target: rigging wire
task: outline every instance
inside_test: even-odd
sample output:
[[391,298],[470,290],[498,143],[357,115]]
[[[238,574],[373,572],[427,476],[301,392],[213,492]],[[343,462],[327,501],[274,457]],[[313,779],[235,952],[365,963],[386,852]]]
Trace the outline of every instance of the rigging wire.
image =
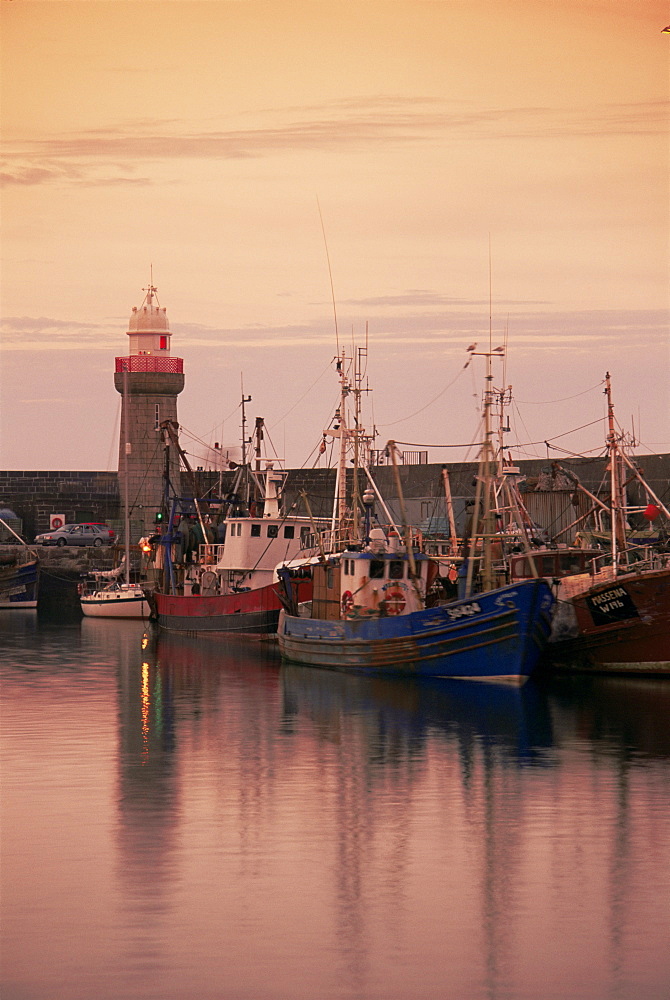
[[574,395],[553,400],[528,401],[526,400],[517,400],[517,402],[527,405],[548,405],[577,398],[599,388],[604,384],[604,380],[601,380],[600,382],[593,386]]
[[334,318],[334,323],[336,339],[336,350],[339,357],[339,338],[337,318],[336,307],[336,303],[330,258],[328,248],[324,223],[319,200],[317,195],[317,204],[323,237],[326,255],[330,284]]
[[[237,402],[235,406],[231,412],[213,427],[209,433],[210,437],[216,434],[218,428],[221,428],[221,434],[218,436],[223,437],[223,429],[226,422],[231,419],[238,409],[240,404]],[[210,446],[204,445],[208,448]],[[181,424],[180,429],[181,431]]]
[[280,460],[277,450],[272,439],[270,435],[269,430],[264,424],[263,427],[263,431],[264,437],[267,437],[276,460]]
[[[545,440],[543,443],[549,443],[550,441],[554,441],[591,426],[602,423],[603,418],[601,417],[583,425],[581,425],[568,431]],[[531,442],[531,444],[539,443],[541,442]]]
[[574,458],[586,458],[590,456],[593,458],[603,457],[606,453],[606,449],[601,447],[596,449],[591,449],[584,452],[577,452],[554,445],[550,445],[549,442],[544,442],[549,450],[560,452],[564,455]]
[[330,360],[325,367],[314,381],[300,398],[276,421],[272,425],[271,429],[273,429],[285,419],[304,399],[325,374],[330,367],[332,362]]
[[[575,432],[602,422],[602,418],[597,419],[551,438],[540,441],[514,443],[504,446],[507,448],[516,448],[534,445],[543,444],[550,446],[549,442],[569,435]],[[396,440],[396,444],[401,444],[408,447],[417,448],[450,448],[459,447],[468,448],[472,446],[473,442],[466,444],[432,444],[400,441]]]
[[[521,412],[516,404],[516,400],[514,400],[514,404],[515,416],[517,416],[525,432],[527,437],[531,436],[529,431],[526,425]],[[526,447],[530,445],[520,445],[518,444],[513,447],[519,448]]]
[[410,419],[422,412],[431,406],[447,392],[455,383],[459,379],[463,372],[469,365],[471,358],[469,358],[465,365],[461,369],[452,381],[445,386],[434,398],[418,410],[395,421],[377,425],[380,427],[391,427]]

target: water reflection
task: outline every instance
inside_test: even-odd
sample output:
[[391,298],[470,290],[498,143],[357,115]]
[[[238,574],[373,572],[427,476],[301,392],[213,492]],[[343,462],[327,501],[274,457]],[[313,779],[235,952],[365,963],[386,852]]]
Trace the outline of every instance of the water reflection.
[[521,763],[541,760],[541,750],[551,745],[551,727],[546,696],[532,681],[520,688],[458,681],[427,681],[388,678],[378,679],[286,665],[282,668],[285,726],[290,727],[292,717],[302,716],[312,718],[322,732],[339,729],[344,719],[364,717],[367,725],[371,757],[378,766],[393,766],[402,757],[421,756],[427,740],[437,738],[457,743],[466,776],[476,749],[486,745],[494,746],[496,753]]
[[563,738],[579,737],[593,742],[600,747],[609,746],[613,753],[624,756],[657,757],[664,758],[670,756],[670,728],[667,723],[670,713],[670,684],[666,678],[623,676],[596,676],[569,674],[542,679],[542,687],[547,693],[555,725]]
[[[321,904],[334,914],[338,959],[354,996],[373,995],[375,972],[371,951],[382,909],[385,936],[396,952],[406,954],[416,902],[413,898],[414,867],[429,849],[461,871],[457,878],[437,865],[451,898],[463,908],[480,942],[481,988],[490,998],[507,994],[515,977],[510,956],[520,946],[514,920],[527,906],[529,856],[541,858],[557,832],[547,827],[547,811],[555,818],[566,800],[565,776],[561,771],[561,747],[588,747],[592,756],[619,761],[605,785],[595,793],[595,808],[611,813],[595,839],[606,833],[608,949],[614,976],[625,977],[625,944],[632,917],[629,906],[631,869],[639,844],[631,849],[630,804],[636,795],[627,764],[632,757],[667,754],[667,689],[622,678],[569,678],[553,683],[531,682],[520,689],[496,686],[368,678],[279,664],[271,646],[227,648],[224,655],[216,644],[163,635],[145,654],[157,676],[153,686],[166,717],[175,711],[174,694],[179,691],[178,714],[204,729],[213,713],[234,772],[239,851],[247,877],[255,874],[253,857],[269,832],[279,846],[282,834],[268,821],[268,804],[277,797],[288,756],[295,752],[322,786],[317,792],[305,782],[306,801],[315,795],[329,830],[311,829],[331,850]],[[571,842],[561,864],[579,871],[593,831],[590,820]],[[524,776],[528,769],[559,772],[535,801]],[[433,892],[422,900],[427,913],[438,919],[445,901]],[[300,826],[315,822],[304,801],[290,800]],[[144,732],[144,695],[138,690],[136,731]],[[237,701],[243,689],[254,694],[250,701]],[[425,830],[417,831],[417,816],[424,816]],[[566,837],[562,823],[558,843]],[[633,716],[624,707],[635,703]]]
[[164,894],[170,882],[179,820],[180,794],[177,767],[172,693],[160,670],[142,654],[146,652],[136,645],[132,657],[120,657],[118,676],[118,782],[117,795],[118,817],[117,841],[119,852],[118,875],[122,883],[123,898],[134,913],[134,921],[139,929],[147,925],[146,917],[161,912],[164,906]]
[[522,688],[454,682],[420,682],[412,680],[376,679],[287,666],[281,670],[285,718],[297,732],[300,720],[308,720],[317,738],[338,749],[337,829],[339,846],[336,895],[340,912],[339,929],[342,949],[355,957],[358,970],[364,965],[365,911],[362,889],[371,860],[367,843],[376,839],[377,788],[383,801],[391,794],[394,807],[388,876],[396,922],[406,916],[407,881],[413,862],[413,833],[419,790],[429,776],[437,756],[446,766],[438,785],[441,802],[437,807],[437,822],[444,825],[443,836],[463,816],[470,843],[450,846],[449,851],[471,874],[480,894],[487,988],[493,996],[501,976],[509,929],[508,913],[513,912],[518,836],[527,804],[519,783],[518,769],[531,765],[544,766],[553,762],[544,752],[553,745],[547,696],[531,682]]
[[[62,996],[72,1000],[208,1000],[305,996],[334,1000],[427,1000],[436,996],[465,1000],[659,997],[670,976],[664,947],[670,900],[659,888],[667,881],[670,852],[668,685],[651,678],[541,677],[522,688],[370,678],[280,664],[273,643],[221,642],[148,631],[143,624],[84,620],[73,627],[23,625],[8,631],[0,619],[6,759],[10,760],[9,786],[9,917],[20,931],[10,936],[8,997]],[[58,874],[95,870],[95,887]]]

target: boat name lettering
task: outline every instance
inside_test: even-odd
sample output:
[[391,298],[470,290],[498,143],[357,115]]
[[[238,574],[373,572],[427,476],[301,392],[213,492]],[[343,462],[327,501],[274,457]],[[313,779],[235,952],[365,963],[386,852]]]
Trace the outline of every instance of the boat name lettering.
[[[618,587],[599,594],[593,598],[593,604],[598,606],[612,602],[619,598],[626,597],[626,590],[622,587]],[[621,606],[620,602],[619,604],[615,606]]]
[[619,608],[624,608],[625,606],[623,601],[614,599],[606,603],[602,603],[602,601],[597,605],[597,609],[603,612],[607,612]]
[[595,626],[606,625],[632,618],[639,617],[639,613],[631,596],[624,587],[615,587],[592,596],[587,595],[585,603]]
[[463,617],[470,617],[481,612],[481,606],[476,602],[459,606],[455,608],[447,608],[447,613],[450,619],[454,620]]

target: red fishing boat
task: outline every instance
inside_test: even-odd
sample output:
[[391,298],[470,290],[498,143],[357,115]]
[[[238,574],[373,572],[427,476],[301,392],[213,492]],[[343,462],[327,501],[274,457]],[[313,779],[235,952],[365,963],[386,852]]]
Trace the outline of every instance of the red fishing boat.
[[[280,495],[285,473],[274,468],[275,462],[266,462],[263,492],[259,477],[255,477],[259,495],[254,500],[233,490],[232,499],[198,499],[190,465],[177,439],[175,428],[165,425],[171,445],[177,448],[191,480],[193,489],[190,497],[173,498],[165,532],[153,540],[153,572],[158,582],[144,590],[151,609],[150,618],[166,630],[201,634],[240,634],[262,636],[275,633],[282,604],[275,570],[276,564],[313,552],[315,523],[311,518],[281,511]],[[299,605],[312,599],[312,580],[306,573],[304,578],[296,581],[296,595]],[[239,472],[246,474],[249,466],[242,465]]]

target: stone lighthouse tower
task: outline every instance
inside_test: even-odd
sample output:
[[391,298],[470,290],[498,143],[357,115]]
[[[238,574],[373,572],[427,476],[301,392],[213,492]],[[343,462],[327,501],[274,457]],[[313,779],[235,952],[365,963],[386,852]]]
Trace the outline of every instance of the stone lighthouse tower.
[[170,356],[171,335],[165,308],[159,305],[156,287],[150,281],[141,307],[133,307],[127,334],[129,339],[127,356],[115,358],[114,386],[122,396],[119,456],[119,482],[121,497],[128,502],[129,514],[135,539],[154,530],[155,516],[161,506],[165,488],[166,461],[169,462],[169,478],[173,489],[179,492],[179,460],[173,448],[169,450],[167,460],[160,424],[167,420],[177,423],[177,397],[184,387],[183,359]]

